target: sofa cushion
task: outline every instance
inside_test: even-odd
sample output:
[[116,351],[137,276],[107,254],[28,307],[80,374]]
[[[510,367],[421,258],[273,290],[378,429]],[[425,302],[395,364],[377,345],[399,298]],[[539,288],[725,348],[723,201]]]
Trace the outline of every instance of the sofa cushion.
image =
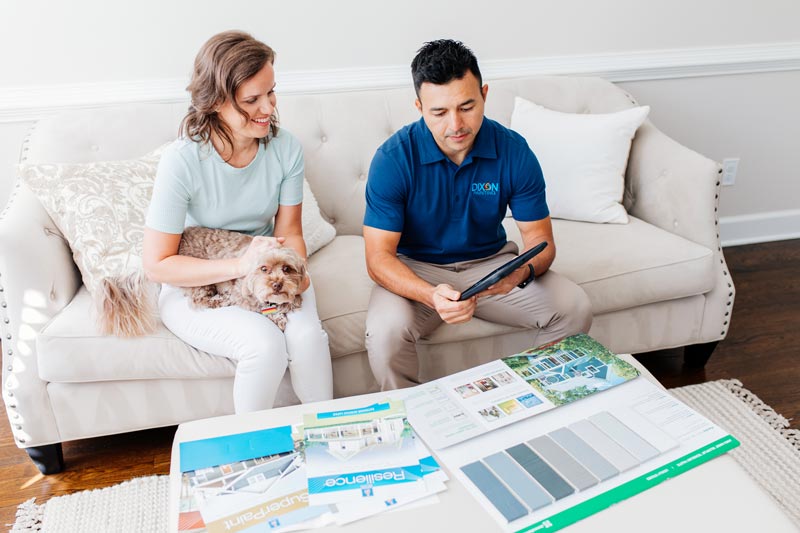
[[373,284],[367,273],[363,237],[344,234],[335,238],[331,243],[309,259],[308,265],[315,290],[319,315],[328,334],[332,359],[364,350],[366,312]]
[[[552,220],[557,252],[552,268],[580,285],[590,297],[594,315],[640,306],[652,303],[706,293],[712,289],[714,284],[713,257],[712,250],[663,230],[634,217],[629,217],[629,225],[596,224],[563,220]],[[510,238],[521,244],[519,233],[511,218],[503,221]]]
[[78,292],[71,302],[42,329],[36,339],[39,374],[43,380],[51,382],[88,382],[114,380],[178,378],[211,378],[234,375],[235,364],[226,358],[215,357],[192,348],[177,338],[159,322],[156,332],[148,336],[121,338],[101,335],[92,321],[85,318],[93,312],[91,298],[84,285]]

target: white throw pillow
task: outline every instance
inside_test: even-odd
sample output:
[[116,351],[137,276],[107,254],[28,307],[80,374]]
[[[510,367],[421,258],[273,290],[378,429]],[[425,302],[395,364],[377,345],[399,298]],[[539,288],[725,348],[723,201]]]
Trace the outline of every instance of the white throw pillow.
[[510,127],[523,136],[538,159],[542,168],[547,188],[547,203],[553,218],[602,223],[628,223],[628,216],[622,204],[625,174],[632,138],[649,113],[649,106],[637,107],[614,113],[602,114],[587,114],[565,113],[551,110],[516,96]]
[[336,231],[334,227],[322,217],[317,201],[307,181],[304,179],[303,190],[302,221],[303,234],[309,256],[331,242],[336,237]]

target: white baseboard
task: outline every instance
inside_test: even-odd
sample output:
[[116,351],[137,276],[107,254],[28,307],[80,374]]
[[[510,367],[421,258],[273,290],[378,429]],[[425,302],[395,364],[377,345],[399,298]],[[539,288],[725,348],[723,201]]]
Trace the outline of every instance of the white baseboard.
[[[800,42],[740,46],[642,51],[619,53],[526,58],[503,60],[489,60],[481,62],[482,73],[487,80],[514,78],[536,75],[593,75],[617,82],[800,70]],[[7,87],[0,91],[0,123],[32,121],[62,109],[100,106],[119,103],[148,102],[185,102],[189,98],[184,90],[189,80],[181,78],[14,87]],[[300,71],[281,71],[279,81],[280,94],[309,93],[410,86],[409,65],[392,65],[383,67]]]
[[720,236],[723,247],[800,238],[800,210],[787,210],[782,211],[725,217],[720,217]]

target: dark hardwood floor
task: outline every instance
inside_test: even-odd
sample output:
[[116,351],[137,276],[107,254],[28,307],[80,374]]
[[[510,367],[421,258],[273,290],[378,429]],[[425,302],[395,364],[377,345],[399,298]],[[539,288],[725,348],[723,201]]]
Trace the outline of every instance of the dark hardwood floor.
[[[682,352],[678,349],[637,355],[638,359],[668,388],[724,378],[738,378],[749,389],[787,418],[793,418],[792,427],[800,429],[800,296],[800,239],[728,248],[725,253],[737,290],[736,300],[729,333],[703,370],[687,370],[682,367]],[[23,450],[17,448],[12,439],[7,419],[3,416],[0,425],[0,524],[13,524],[17,504],[33,497],[40,503],[51,497],[86,489],[106,487],[134,477],[168,473],[172,439],[176,427],[164,428],[73,442],[63,443],[66,472],[45,477],[41,475]]]

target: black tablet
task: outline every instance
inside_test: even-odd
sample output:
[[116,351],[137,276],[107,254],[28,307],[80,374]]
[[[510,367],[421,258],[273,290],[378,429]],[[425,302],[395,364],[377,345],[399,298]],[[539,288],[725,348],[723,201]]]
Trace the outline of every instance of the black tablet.
[[546,248],[548,242],[544,241],[499,267],[483,278],[462,292],[458,301],[462,301],[468,299],[486,289],[509,275],[514,271]]

